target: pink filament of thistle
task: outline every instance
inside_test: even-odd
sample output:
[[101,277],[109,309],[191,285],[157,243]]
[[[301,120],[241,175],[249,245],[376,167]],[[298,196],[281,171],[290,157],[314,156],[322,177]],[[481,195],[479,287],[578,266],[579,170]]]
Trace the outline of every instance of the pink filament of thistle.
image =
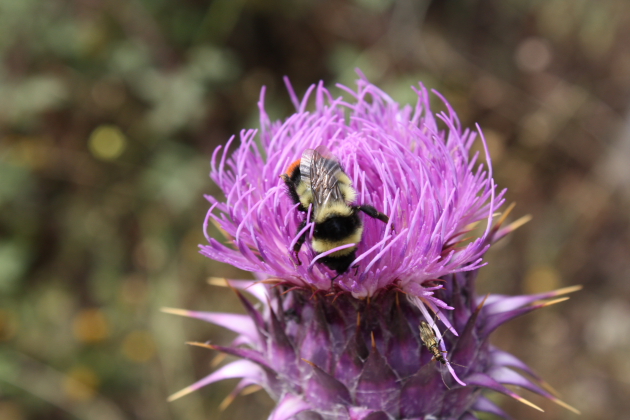
[[319,254],[313,259],[309,265],[309,271],[311,268],[318,260],[338,251],[356,246],[355,242],[350,244],[346,244],[332,249],[325,252]]
[[290,244],[288,249],[290,254],[294,247],[297,243],[299,239],[311,226],[311,225],[315,225],[313,223],[309,223],[304,226],[304,228],[299,231],[294,238]]

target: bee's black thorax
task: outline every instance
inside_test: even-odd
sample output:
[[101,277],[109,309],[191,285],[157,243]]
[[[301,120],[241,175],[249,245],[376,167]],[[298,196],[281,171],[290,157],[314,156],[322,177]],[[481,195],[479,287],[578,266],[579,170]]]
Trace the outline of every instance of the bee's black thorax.
[[291,182],[294,186],[295,188],[300,182],[301,178],[301,174],[299,165],[295,167],[295,168],[290,175],[289,178]]
[[357,229],[361,227],[361,222],[356,211],[353,211],[349,216],[331,215],[326,218],[320,223],[316,223],[313,236],[314,238],[333,242],[344,239],[356,232]]

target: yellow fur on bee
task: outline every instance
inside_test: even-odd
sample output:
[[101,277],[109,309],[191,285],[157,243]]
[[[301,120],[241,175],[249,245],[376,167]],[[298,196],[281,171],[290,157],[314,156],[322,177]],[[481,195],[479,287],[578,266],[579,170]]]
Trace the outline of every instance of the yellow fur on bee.
[[352,208],[343,202],[334,202],[325,207],[318,209],[315,215],[315,223],[322,223],[327,219],[331,217],[338,216],[350,216],[352,213]]
[[312,192],[305,182],[300,182],[296,188],[296,192],[300,200],[301,205],[305,208],[308,208],[313,201],[313,197]]
[[[312,244],[313,250],[318,253],[325,252],[337,247],[353,243],[357,244],[361,240],[363,229],[364,228],[360,227],[351,235],[339,241],[331,241],[319,239],[313,239]],[[351,247],[329,254],[333,257],[346,255],[357,249],[356,246],[355,247]]]
[[350,185],[349,184],[340,182],[338,185],[341,192],[345,201],[345,202],[349,204],[354,202],[356,198],[357,194],[355,189]]

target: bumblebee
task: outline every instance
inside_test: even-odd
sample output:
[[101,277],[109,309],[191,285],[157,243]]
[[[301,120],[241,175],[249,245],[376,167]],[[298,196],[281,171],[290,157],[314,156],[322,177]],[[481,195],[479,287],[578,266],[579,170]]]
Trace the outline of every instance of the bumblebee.
[[[285,173],[281,175],[290,197],[300,211],[306,213],[312,204],[311,220],[314,224],[313,236],[311,245],[314,251],[319,254],[347,244],[358,244],[362,238],[363,226],[358,214],[359,210],[371,217],[387,223],[390,218],[369,205],[352,205],[357,196],[351,181],[338,162],[324,147],[305,150],[300,158],[291,164]],[[325,265],[339,274],[345,273],[356,257],[357,245],[327,255],[319,260]],[[301,234],[293,249],[299,262],[298,254],[307,237],[308,231]],[[297,229],[299,233],[308,222],[305,218]]]

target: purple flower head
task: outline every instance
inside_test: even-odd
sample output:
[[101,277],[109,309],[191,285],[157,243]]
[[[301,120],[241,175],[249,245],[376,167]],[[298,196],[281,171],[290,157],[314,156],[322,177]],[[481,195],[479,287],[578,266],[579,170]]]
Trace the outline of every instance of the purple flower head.
[[[482,265],[482,256],[487,248],[491,217],[504,201],[496,195],[490,168],[477,163],[477,155],[468,158],[477,133],[467,130],[462,131],[456,116],[445,101],[449,112],[436,116],[448,129],[439,131],[437,118],[430,112],[428,92],[421,85],[417,90],[418,100],[415,106],[400,106],[382,91],[364,80],[359,80],[357,93],[341,86],[350,95],[350,101],[332,97],[322,84],[309,90],[300,103],[287,83],[298,112],[283,122],[270,123],[263,106],[264,90],[260,100],[261,124],[260,136],[256,130],[242,131],[240,145],[229,159],[227,153],[233,137],[220,155],[220,148],[214,153],[211,177],[226,194],[225,203],[208,196],[212,206],[206,219],[212,219],[234,239],[235,249],[223,245],[213,238],[208,238],[209,245],[201,247],[204,255],[262,275],[282,279],[286,282],[319,290],[330,290],[332,272],[317,262],[318,257],[308,245],[302,248],[299,266],[290,251],[297,240],[301,215],[287,194],[285,184],[278,178],[305,150],[325,146],[335,155],[352,181],[357,192],[356,203],[372,205],[390,217],[391,227],[364,217],[364,233],[353,266],[358,267],[335,279],[334,284],[340,291],[350,292],[355,298],[363,298],[393,286],[430,304],[445,307],[432,296],[432,287],[424,287],[425,282],[458,272],[475,270]],[[481,236],[464,245],[458,245],[469,225],[483,220],[487,227]],[[315,111],[307,112],[307,102],[315,90]],[[312,222],[304,228],[312,235]]]
[[[430,300],[430,292],[422,284],[452,273],[475,270],[482,265],[482,256],[487,248],[491,216],[502,204],[501,194],[496,195],[490,167],[477,163],[477,155],[468,158],[477,133],[461,129],[455,114],[445,101],[448,112],[434,116],[429,109],[429,93],[421,86],[416,89],[418,100],[414,107],[400,106],[382,91],[364,80],[359,80],[357,92],[344,88],[351,100],[336,99],[320,84],[311,88],[300,103],[289,87],[298,111],[284,122],[270,123],[263,107],[264,90],[259,104],[261,112],[261,130],[242,131],[240,145],[229,158],[227,151],[234,137],[223,150],[217,149],[213,157],[211,177],[226,194],[225,203],[208,196],[212,206],[206,219],[213,220],[234,239],[235,250],[208,237],[209,246],[202,246],[202,253],[210,258],[232,264],[242,269],[318,290],[330,290],[333,272],[317,261],[318,257],[308,245],[302,248],[299,265],[290,251],[297,240],[300,221],[304,218],[290,199],[280,176],[305,150],[323,146],[334,154],[352,181],[357,193],[356,203],[372,205],[390,217],[390,226],[364,216],[364,231],[353,266],[358,267],[334,279],[334,286],[359,298],[373,296],[381,290],[394,286],[411,295]],[[481,236],[463,245],[458,245],[469,225],[483,220],[487,227]],[[315,111],[307,111],[307,103],[314,90]],[[446,126],[446,130],[438,129],[438,119]],[[312,222],[305,229],[312,229]]]
[[[269,419],[373,420],[402,419],[474,419],[478,410],[510,418],[480,393],[482,389],[498,390],[538,409],[503,385],[519,385],[565,406],[522,361],[489,345],[488,336],[500,325],[512,318],[565,299],[544,300],[577,290],[573,287],[538,295],[510,297],[495,295],[476,297],[475,277],[489,246],[521,224],[522,220],[501,228],[511,207],[496,221],[496,214],[503,202],[503,192],[496,191],[485,141],[481,140],[488,164],[483,164],[470,152],[480,130],[462,129],[452,108],[438,95],[448,111],[434,115],[429,106],[429,92],[421,85],[415,89],[418,99],[414,106],[401,106],[362,77],[356,91],[340,86],[347,98],[336,98],[320,84],[309,89],[301,102],[286,82],[297,113],[283,121],[271,122],[263,109],[264,88],[260,99],[261,129],[241,132],[240,143],[231,154],[227,152],[235,137],[213,154],[211,177],[225,194],[225,201],[208,196],[211,206],[204,224],[204,232],[211,221],[223,231],[228,245],[207,236],[208,244],[200,247],[203,255],[253,273],[257,281],[229,280],[247,310],[247,315],[169,310],[173,313],[198,318],[227,328],[239,334],[230,346],[195,344],[242,358],[225,366],[173,397],[178,397],[210,383],[227,378],[242,378],[231,397],[253,383],[262,387],[279,402]],[[295,203],[280,176],[309,149],[329,149],[357,192],[351,205],[370,206],[389,217],[387,223],[361,214],[363,230],[357,243],[346,244],[318,254],[307,239],[296,258],[294,247],[304,233],[310,240],[316,227],[311,212]],[[349,270],[336,273],[320,261],[324,256],[356,245],[356,256]],[[259,301],[256,307],[237,290],[245,290]],[[314,95],[314,110],[307,111],[310,97]],[[527,377],[511,369],[521,369]]]

